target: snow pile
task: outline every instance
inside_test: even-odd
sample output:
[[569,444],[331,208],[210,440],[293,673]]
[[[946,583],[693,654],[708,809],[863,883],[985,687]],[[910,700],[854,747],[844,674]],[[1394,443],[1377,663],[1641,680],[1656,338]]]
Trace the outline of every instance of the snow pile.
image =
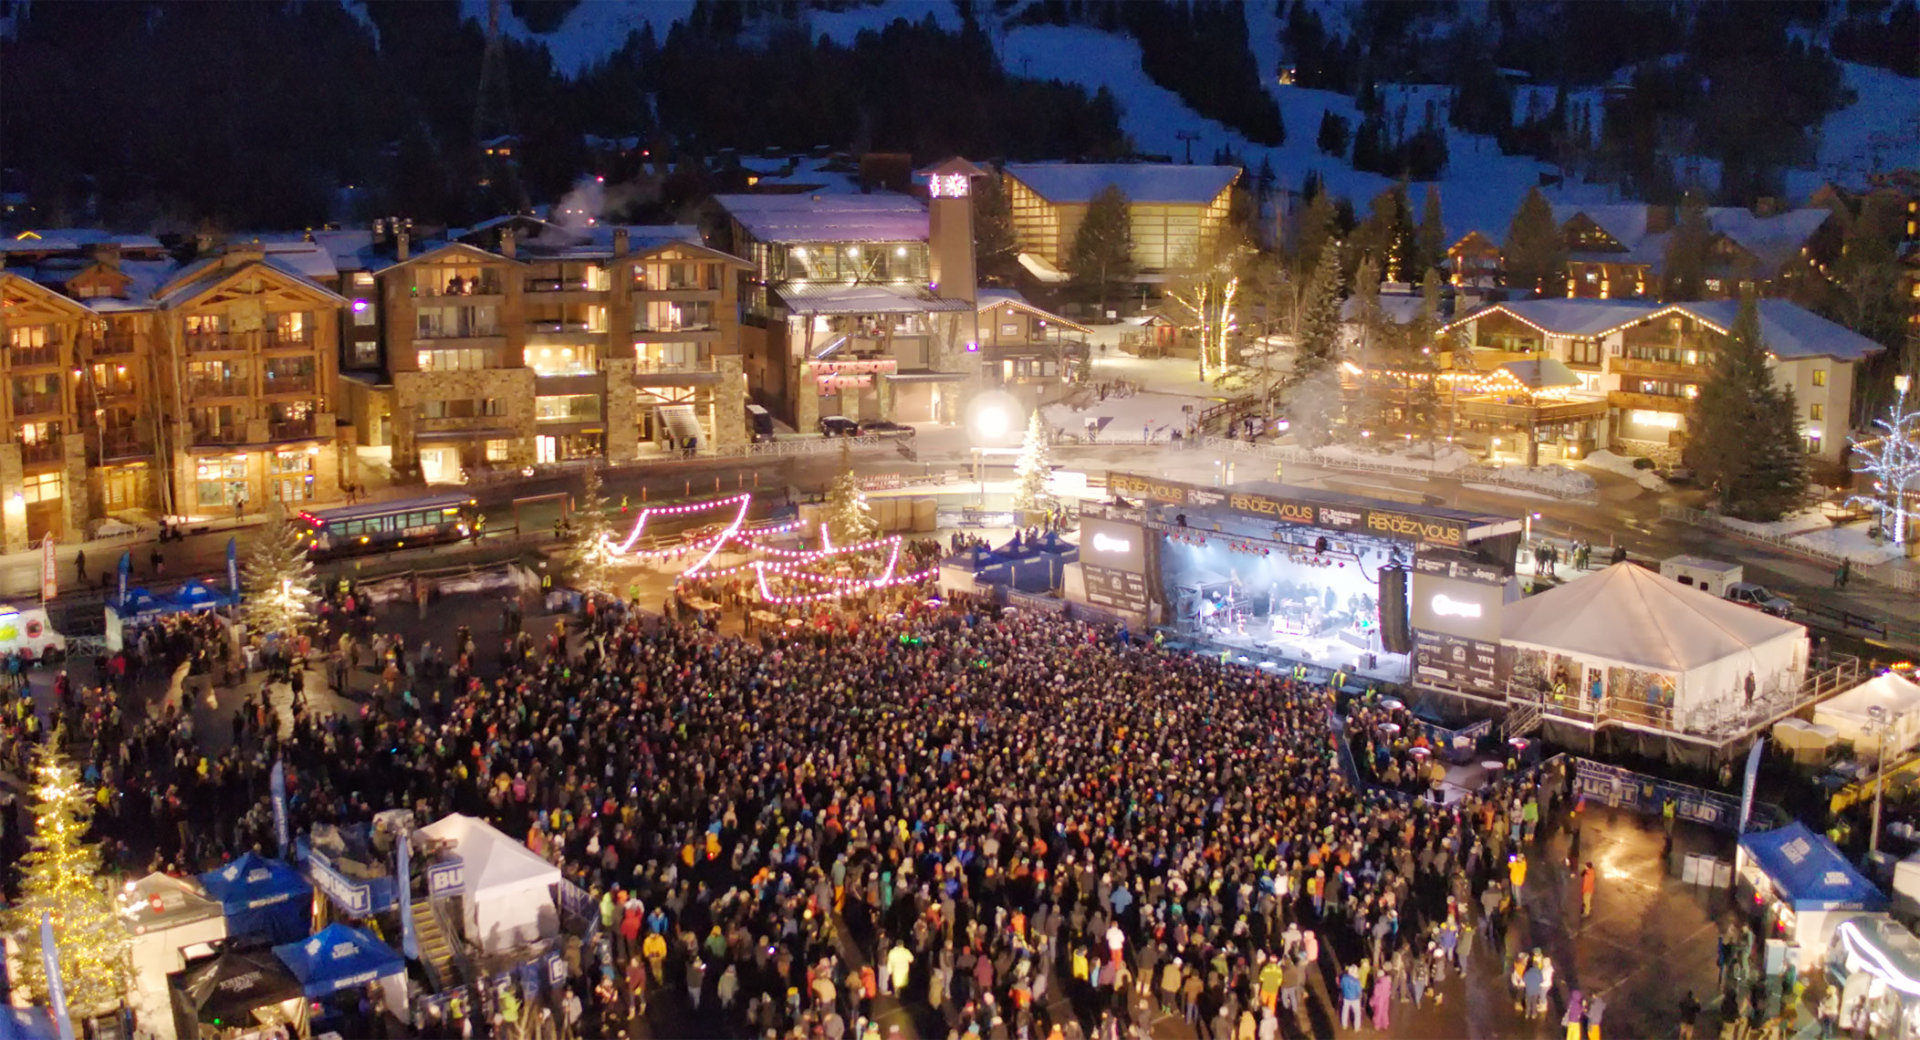
[[1588,454],[1583,461],[1589,466],[1633,480],[1643,488],[1658,493],[1665,493],[1672,490],[1671,486],[1653,470],[1634,468],[1634,458],[1620,455],[1601,449]]
[[1830,521],[1817,509],[1810,509],[1798,513],[1788,514],[1775,521],[1763,523],[1743,520],[1722,515],[1717,518],[1719,525],[1735,531],[1757,536],[1786,538],[1809,531],[1821,530],[1830,527]]
[[1862,522],[1841,527],[1810,531],[1792,538],[1792,542],[1812,550],[1846,558],[1857,564],[1868,565],[1888,562],[1901,558],[1901,549],[1883,540],[1876,542],[1867,535],[1873,522]]
[[1330,445],[1313,451],[1314,458],[1336,465],[1340,462],[1383,464],[1422,470],[1436,474],[1449,474],[1457,472],[1472,463],[1472,455],[1455,445],[1434,445],[1431,453],[1427,445],[1417,443],[1410,446],[1398,447],[1386,452],[1349,445]]
[[1188,415],[1182,406],[1195,406],[1196,413],[1204,405],[1192,397],[1163,393],[1141,392],[1122,397],[1110,395],[1104,402],[1096,397],[1079,404],[1063,402],[1045,406],[1042,411],[1044,420],[1065,437],[1086,440],[1088,421],[1094,421],[1099,428],[1094,442],[1139,441],[1143,440],[1170,441],[1173,431],[1185,431]]
[[1561,497],[1575,497],[1593,493],[1598,487],[1591,476],[1562,466],[1547,465],[1534,467],[1519,466],[1479,467],[1467,474],[1467,478],[1491,484],[1533,489]]

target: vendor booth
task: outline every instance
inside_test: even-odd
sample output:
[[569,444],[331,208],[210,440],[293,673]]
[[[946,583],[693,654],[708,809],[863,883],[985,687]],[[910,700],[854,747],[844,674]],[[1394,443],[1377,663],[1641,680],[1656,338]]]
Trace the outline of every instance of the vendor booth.
[[223,868],[200,875],[199,880],[209,896],[223,907],[228,934],[236,936],[259,935],[273,942],[285,942],[309,934],[312,909],[312,886],[288,865],[247,852]]
[[1831,727],[1838,735],[1838,739],[1851,742],[1859,753],[1874,753],[1873,708],[1883,709],[1889,728],[1885,753],[1895,756],[1920,744],[1920,686],[1895,673],[1889,672],[1877,676],[1816,706],[1813,722]]
[[131,1000],[141,1022],[165,1040],[173,1040],[173,1024],[167,1003],[167,975],[184,970],[194,949],[207,950],[227,937],[227,923],[221,904],[209,898],[196,882],[156,873],[125,885],[119,897],[120,919],[131,936],[130,953],[134,975]]
[[1779,700],[1792,700],[1801,688],[1809,654],[1805,627],[1710,595],[1624,562],[1540,594],[1508,603],[1502,609],[1501,640],[1514,686],[1533,688],[1565,707],[1646,728],[1707,734],[1734,728]]
[[266,947],[225,948],[210,957],[194,962],[186,970],[168,975],[174,1029],[180,1040],[221,1040],[262,1028],[279,1026],[296,1036],[306,1036],[305,1001],[299,982]]
[[323,1002],[336,994],[349,994],[355,997],[370,984],[377,983],[384,993],[387,1007],[403,1015],[408,1005],[405,962],[399,954],[366,931],[335,922],[305,940],[273,946],[273,952],[298,982],[304,995],[310,999]]
[[1867,912],[1884,917],[1889,902],[1882,892],[1860,875],[1828,839],[1797,821],[1776,831],[1749,833],[1740,838],[1736,872],[1744,893],[1750,893],[1754,910],[1764,919],[1763,936],[1786,942],[1800,971],[1811,969],[1828,947],[1841,920]]
[[466,938],[491,954],[559,934],[559,914],[552,888],[562,880],[559,869],[482,820],[455,813],[415,832],[420,841],[440,843],[460,862],[460,881],[435,882],[435,893],[460,888],[461,917]]
[[151,622],[170,615],[212,609],[237,603],[237,597],[230,593],[220,591],[197,580],[189,580],[166,596],[157,595],[144,588],[129,588],[123,596],[110,597],[105,607],[104,641],[109,652],[117,652],[124,648],[126,627]]
[[1775,724],[1772,731],[1773,745],[1800,766],[1813,767],[1825,763],[1839,739],[1839,732],[1832,726],[1810,722],[1791,716]]
[[1824,963],[1830,984],[1841,988],[1838,1026],[1854,1035],[1866,1034],[1891,1040],[1915,1040],[1920,1037],[1920,943],[1907,928],[1884,917],[1859,916],[1847,918],[1837,926]]

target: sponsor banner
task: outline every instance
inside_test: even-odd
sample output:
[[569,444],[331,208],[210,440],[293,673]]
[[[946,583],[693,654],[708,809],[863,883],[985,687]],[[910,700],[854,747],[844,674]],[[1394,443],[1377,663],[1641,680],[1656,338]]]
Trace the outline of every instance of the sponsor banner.
[[1413,680],[1465,689],[1493,696],[1502,696],[1504,688],[1501,673],[1499,647],[1496,643],[1415,628],[1414,634]]
[[1398,510],[1319,503],[1244,491],[1209,488],[1135,474],[1109,472],[1108,489],[1120,497],[1143,499],[1169,505],[1203,508],[1223,505],[1241,514],[1273,522],[1321,528],[1329,530],[1363,532],[1397,540],[1455,547],[1466,545],[1468,529],[1462,521]]
[[1499,567],[1444,550],[1428,548],[1421,551],[1415,556],[1414,573],[1486,584],[1504,584],[1506,577]]
[[1611,806],[1628,809],[1647,815],[1661,814],[1664,803],[1671,798],[1675,802],[1675,817],[1731,831],[1738,829],[1742,807],[1740,798],[1638,773],[1620,767],[1573,757],[1575,793]]

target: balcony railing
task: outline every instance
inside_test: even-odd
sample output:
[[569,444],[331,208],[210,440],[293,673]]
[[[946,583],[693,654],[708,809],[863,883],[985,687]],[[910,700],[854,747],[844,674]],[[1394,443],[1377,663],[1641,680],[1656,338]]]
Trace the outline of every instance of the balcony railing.
[[217,352],[248,349],[255,334],[218,332],[220,333],[190,333],[185,336],[185,344],[189,353]]
[[524,283],[524,291],[528,293],[570,292],[574,291],[587,292],[604,292],[607,288],[604,284],[597,286],[585,278],[571,279],[540,278],[542,279],[527,279]]
[[314,343],[314,335],[309,331],[294,335],[275,334],[266,338],[262,348],[268,350],[293,349],[304,349],[311,348]]
[[131,334],[118,333],[93,337],[88,340],[88,349],[90,354],[96,357],[129,354],[134,351],[136,337]]
[[28,348],[10,347],[5,352],[8,362],[12,367],[19,368],[33,366],[58,365],[62,363],[60,345],[49,344],[44,346]]
[[107,428],[99,431],[100,454],[104,458],[125,458],[152,455],[151,439],[138,430],[130,428]]
[[705,332],[715,330],[712,318],[704,320],[684,320],[677,322],[636,322],[633,332],[650,333]]
[[63,446],[58,436],[33,442],[20,442],[22,463],[29,464],[60,461],[64,456]]
[[16,416],[60,413],[64,407],[62,396],[56,393],[25,395],[16,394],[13,398],[13,412]]
[[1704,380],[1708,374],[1705,366],[1688,364],[1683,362],[1659,360],[1620,356],[1612,360],[1611,368],[1616,374],[1693,382]]
[[417,329],[415,339],[423,340],[458,339],[496,337],[502,335],[497,324],[481,323],[474,322],[421,327]]
[[636,374],[655,373],[709,372],[712,367],[711,358],[704,356],[696,359],[678,360],[659,358],[638,358],[636,365]]
[[131,380],[110,380],[93,383],[93,388],[96,398],[103,400],[131,396],[136,393],[136,384]]
[[316,381],[312,373],[293,374],[276,376],[270,373],[262,380],[261,389],[262,394],[310,393],[315,389]]
[[415,284],[412,294],[417,297],[450,297],[499,295],[502,291],[500,282],[491,278],[483,278],[476,281],[463,280],[462,287],[456,290],[450,286],[451,279],[437,284]]
[[277,441],[305,439],[314,437],[315,423],[310,417],[301,419],[275,421],[269,423],[269,439]]
[[193,443],[204,445],[210,444],[219,445],[241,444],[245,441],[245,429],[239,425],[219,426],[207,426],[195,424],[192,428]]
[[189,380],[189,395],[195,399],[225,397],[242,397],[249,396],[251,392],[251,385],[249,380],[238,378],[222,380],[205,379]]
[[562,334],[584,334],[601,333],[606,331],[604,326],[596,327],[593,322],[546,319],[530,319],[528,323],[530,331],[537,333]]

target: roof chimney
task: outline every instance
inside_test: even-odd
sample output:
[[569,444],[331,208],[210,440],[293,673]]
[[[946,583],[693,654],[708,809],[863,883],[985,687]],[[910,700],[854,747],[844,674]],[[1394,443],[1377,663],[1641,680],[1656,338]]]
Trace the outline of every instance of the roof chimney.
[[1763,196],[1756,199],[1753,205],[1753,212],[1756,217],[1767,218],[1779,215],[1783,210],[1781,200],[1774,196]]
[[630,252],[630,233],[627,227],[615,227],[612,236],[614,257],[624,257]]
[[410,230],[405,228],[398,228],[395,233],[395,260],[404,262],[410,258]]
[[1648,205],[1646,216],[1646,232],[1655,234],[1667,232],[1672,229],[1674,222],[1674,208],[1666,205]]
[[114,241],[94,243],[89,251],[94,261],[111,270],[118,270],[121,262],[121,245]]
[[499,242],[499,253],[508,258],[515,258],[517,249],[516,235],[512,227],[505,227],[501,230]]

